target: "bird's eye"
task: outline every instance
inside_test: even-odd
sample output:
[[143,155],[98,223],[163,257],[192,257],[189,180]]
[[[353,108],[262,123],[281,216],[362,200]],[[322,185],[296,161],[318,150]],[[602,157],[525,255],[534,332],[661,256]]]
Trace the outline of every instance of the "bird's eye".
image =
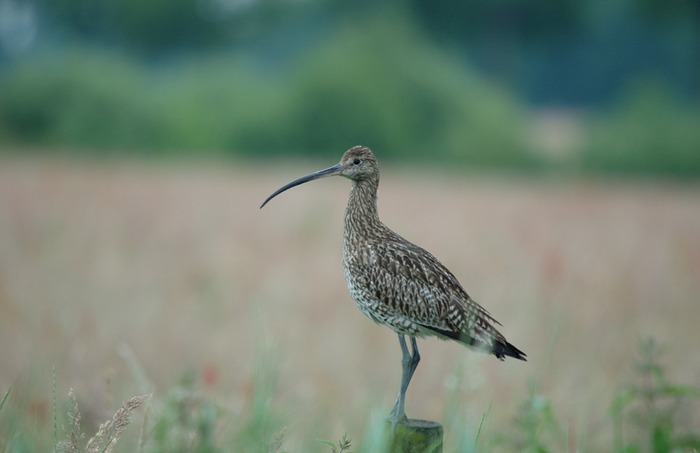
[[356,157],[353,161],[353,165],[359,165],[361,163],[361,159],[357,158]]

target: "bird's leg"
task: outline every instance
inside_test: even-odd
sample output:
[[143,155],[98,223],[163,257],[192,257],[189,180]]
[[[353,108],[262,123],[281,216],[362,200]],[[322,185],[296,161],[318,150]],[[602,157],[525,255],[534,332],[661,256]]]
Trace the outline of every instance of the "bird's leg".
[[406,420],[405,409],[405,394],[412,377],[419,362],[420,358],[415,337],[411,336],[411,341],[413,353],[409,352],[404,335],[399,334],[398,337],[402,352],[402,372],[401,385],[399,393],[389,418],[392,424],[394,429],[396,424],[402,421]]

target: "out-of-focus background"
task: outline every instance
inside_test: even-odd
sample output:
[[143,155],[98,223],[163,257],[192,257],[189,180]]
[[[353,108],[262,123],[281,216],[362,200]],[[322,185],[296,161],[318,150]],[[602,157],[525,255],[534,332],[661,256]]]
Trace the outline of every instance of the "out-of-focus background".
[[[552,1],[107,0],[0,0],[0,399],[0,446],[4,451],[79,450],[129,396],[153,393],[117,444],[118,451],[332,451],[317,438],[337,440],[347,431],[357,451],[377,449],[377,428],[393,403],[400,376],[400,351],[393,333],[366,320],[347,295],[341,270],[342,214],[350,183],[338,179],[315,182],[284,194],[260,212],[258,205],[273,190],[296,177],[334,164],[348,147],[361,143],[373,149],[381,162],[380,215],[397,232],[431,251],[456,274],[467,290],[499,320],[508,339],[528,354],[528,363],[496,360],[438,340],[420,341],[423,359],[408,392],[408,416],[442,421],[446,429],[445,451],[660,451],[700,448],[698,332],[700,271],[700,3],[693,1]],[[78,430],[71,389],[81,414]]]

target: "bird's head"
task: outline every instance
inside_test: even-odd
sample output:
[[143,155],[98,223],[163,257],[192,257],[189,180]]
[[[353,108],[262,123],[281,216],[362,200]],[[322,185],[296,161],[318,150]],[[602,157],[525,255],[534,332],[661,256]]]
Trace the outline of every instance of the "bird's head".
[[339,163],[323,170],[318,171],[299,178],[281,187],[267,198],[260,207],[264,207],[270,200],[285,191],[291,188],[310,181],[331,176],[342,176],[357,182],[368,180],[378,180],[379,176],[378,162],[370,149],[364,146],[355,146],[344,153]]
[[370,179],[379,179],[379,172],[378,163],[373,153],[369,148],[362,146],[355,146],[344,153],[338,165],[340,168],[339,175],[343,176],[355,181],[360,181]]

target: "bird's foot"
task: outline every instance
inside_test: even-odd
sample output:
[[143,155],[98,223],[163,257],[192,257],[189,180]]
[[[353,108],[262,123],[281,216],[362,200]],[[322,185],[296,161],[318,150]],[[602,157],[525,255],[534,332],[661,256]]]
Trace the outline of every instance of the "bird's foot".
[[406,422],[408,419],[405,413],[398,413],[395,407],[392,411],[388,419],[391,424],[391,437],[393,438],[395,434],[397,425]]

